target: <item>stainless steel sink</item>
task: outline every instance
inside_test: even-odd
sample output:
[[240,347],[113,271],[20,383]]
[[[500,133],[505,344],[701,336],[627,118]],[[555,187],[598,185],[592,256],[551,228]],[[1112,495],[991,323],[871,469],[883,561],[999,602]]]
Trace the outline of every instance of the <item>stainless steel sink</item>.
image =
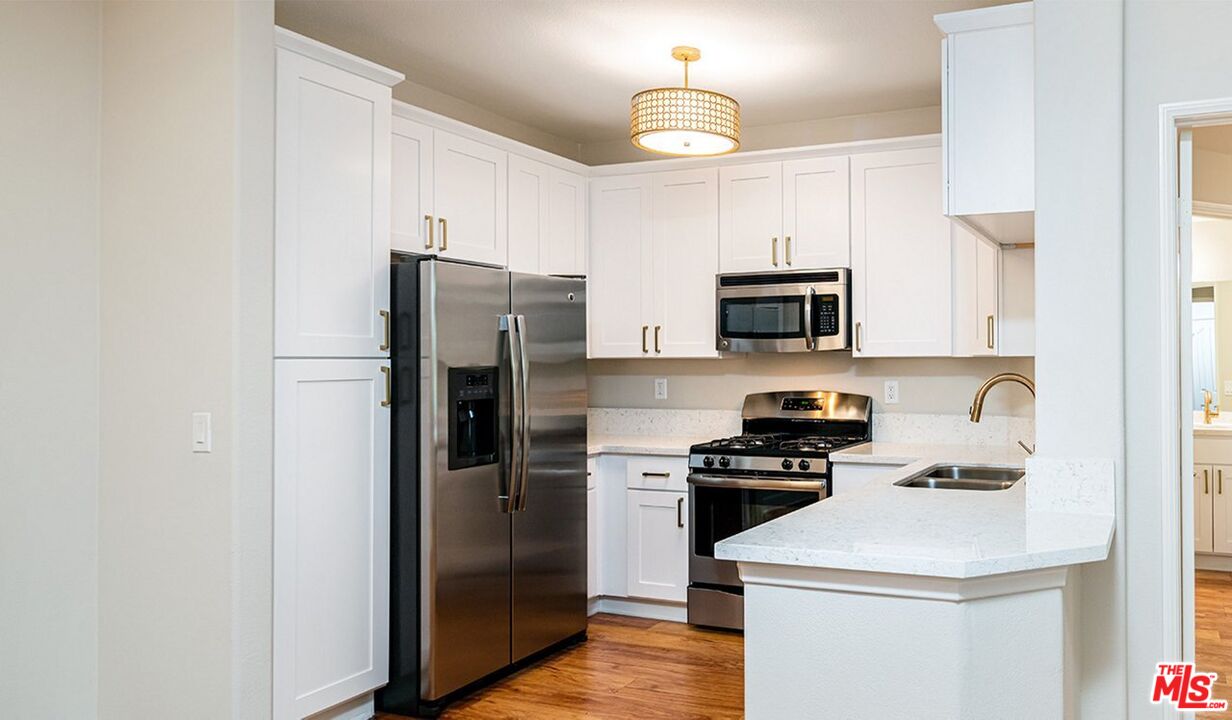
[[1022,469],[1012,469],[977,467],[954,465],[938,465],[894,483],[899,486],[935,489],[950,489],[988,491],[1004,490],[1009,488],[1026,474]]

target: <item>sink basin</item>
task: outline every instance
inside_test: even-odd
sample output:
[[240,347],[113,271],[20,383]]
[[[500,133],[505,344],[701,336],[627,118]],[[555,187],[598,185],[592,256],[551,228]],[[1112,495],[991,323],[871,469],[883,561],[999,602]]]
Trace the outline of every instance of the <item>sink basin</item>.
[[897,486],[934,489],[951,489],[985,491],[994,491],[1008,489],[1025,475],[1025,470],[948,465],[940,465],[928,469],[895,483]]

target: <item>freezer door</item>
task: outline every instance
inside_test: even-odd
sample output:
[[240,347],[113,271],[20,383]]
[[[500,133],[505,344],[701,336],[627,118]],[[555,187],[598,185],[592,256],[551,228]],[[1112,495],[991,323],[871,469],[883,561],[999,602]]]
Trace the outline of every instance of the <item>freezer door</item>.
[[[486,445],[509,448],[508,393],[509,378],[506,336],[500,330],[501,317],[508,313],[509,277],[506,271],[435,261],[421,262],[421,298],[422,406],[425,411],[422,434],[420,559],[421,577],[421,687],[424,700],[435,700],[510,663],[510,559],[511,518],[505,504],[508,451],[486,452]],[[484,393],[478,383],[496,383],[496,411],[500,418],[495,440],[483,438],[482,420]]]
[[513,514],[513,660],[518,660],[586,630],[586,493],[587,413],[585,281],[514,273],[511,277],[511,313],[521,317],[521,339],[526,349],[529,467],[517,501],[521,510]]

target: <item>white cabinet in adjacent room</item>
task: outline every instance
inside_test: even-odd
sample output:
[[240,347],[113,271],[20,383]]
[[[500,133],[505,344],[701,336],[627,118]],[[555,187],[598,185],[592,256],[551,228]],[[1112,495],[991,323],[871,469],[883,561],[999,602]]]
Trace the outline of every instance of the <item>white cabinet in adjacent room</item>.
[[720,198],[720,269],[724,272],[764,271],[838,267],[848,267],[850,258],[849,192],[849,160],[845,155],[722,167],[719,176]]
[[275,407],[273,529],[273,716],[278,720],[302,718],[379,687],[388,681],[390,416],[387,360],[365,359],[275,360],[274,397]]
[[433,166],[437,253],[442,256],[501,266],[507,264],[507,153],[494,147],[438,129],[434,131]]
[[651,355],[662,357],[716,357],[715,314],[714,287],[718,267],[717,234],[718,215],[717,172],[714,168],[657,173],[653,178],[652,199],[652,257],[653,303]]
[[952,348],[951,248],[950,221],[940,213],[940,151],[937,147],[862,154],[851,156],[852,280],[853,353],[856,357],[891,356],[949,356]]
[[601,358],[643,357],[650,352],[649,317],[652,313],[651,274],[651,175],[631,175],[627,176],[593,178],[590,184],[590,268],[587,291],[589,357]]
[[1232,554],[1232,466],[1217,464],[1210,466],[1213,521],[1211,532],[1213,552],[1223,554]]
[[[375,74],[381,81],[349,72],[343,68],[280,46],[277,50],[275,228],[275,354],[280,357],[376,356],[385,342],[383,312],[389,309],[391,94],[390,85],[402,77],[385,71]],[[324,47],[283,30],[280,38],[292,38],[297,47]]]
[[1214,495],[1212,485],[1212,476],[1213,468],[1209,465],[1195,465],[1193,469],[1194,527],[1194,550],[1198,552],[1214,552]]
[[629,489],[627,493],[628,597],[681,602],[686,601],[688,581],[688,495],[684,492]]
[[395,115],[392,119],[392,154],[391,249],[399,252],[428,254],[436,251],[433,211],[433,130],[429,126]]
[[937,15],[934,21],[946,35],[943,44],[942,118],[945,158],[945,214],[963,217],[999,243],[1025,242],[1033,238],[1034,182],[1034,55],[1033,4],[1029,2]]

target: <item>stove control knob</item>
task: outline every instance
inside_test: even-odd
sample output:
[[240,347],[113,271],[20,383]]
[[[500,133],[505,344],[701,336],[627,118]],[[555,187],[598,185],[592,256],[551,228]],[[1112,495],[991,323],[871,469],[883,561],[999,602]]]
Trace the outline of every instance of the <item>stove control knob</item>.
[[782,461],[781,465],[784,470],[791,470],[793,466],[793,460],[784,458]]
[[714,458],[710,456],[705,456],[702,461],[704,466],[708,468],[713,467],[714,463]]
[[729,457],[723,456],[719,458],[718,463],[721,468],[725,468],[729,467],[731,462]]
[[810,468],[810,462],[806,459],[801,459],[798,464],[798,469],[801,471],[808,471]]

